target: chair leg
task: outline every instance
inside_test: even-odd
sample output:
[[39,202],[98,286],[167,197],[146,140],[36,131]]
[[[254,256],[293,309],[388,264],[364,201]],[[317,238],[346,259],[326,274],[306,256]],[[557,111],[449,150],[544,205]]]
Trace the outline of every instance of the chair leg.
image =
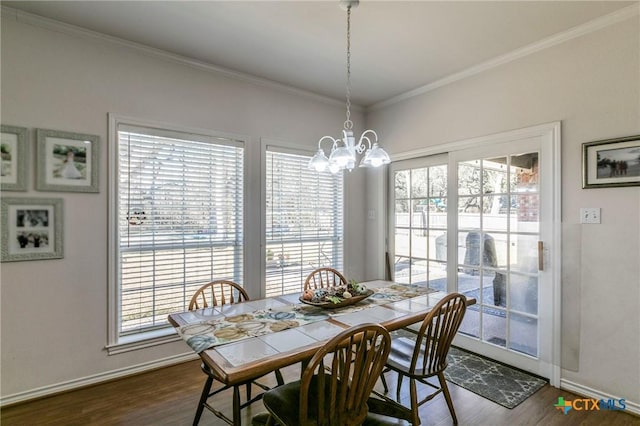
[[275,373],[278,386],[280,386],[284,384],[284,380],[282,374],[278,368],[276,371],[275,369]]
[[410,386],[410,398],[411,402],[410,404],[413,417],[412,424],[414,426],[416,426],[420,424],[419,412],[419,408],[417,396],[417,391],[416,382],[413,378],[409,378]]
[[457,425],[458,423],[453,404],[452,400],[446,381],[443,371],[437,374],[442,389],[450,412],[453,420],[453,423]]
[[387,394],[389,390],[388,387],[385,376],[383,371],[380,376],[381,381],[383,386],[384,392],[384,394]]
[[239,425],[241,424],[240,415],[240,409],[241,411],[240,402],[240,396],[239,385],[235,385],[237,386],[233,386],[233,425]]
[[197,426],[204,409],[204,405],[208,397],[213,381],[212,377],[208,376],[202,391],[193,423],[193,426]]
[[245,400],[250,401],[251,399],[251,383],[247,383],[246,386],[246,395],[247,399]]
[[397,384],[396,400],[399,402],[401,401],[400,396],[401,392],[401,388],[404,376],[400,373],[398,373]]

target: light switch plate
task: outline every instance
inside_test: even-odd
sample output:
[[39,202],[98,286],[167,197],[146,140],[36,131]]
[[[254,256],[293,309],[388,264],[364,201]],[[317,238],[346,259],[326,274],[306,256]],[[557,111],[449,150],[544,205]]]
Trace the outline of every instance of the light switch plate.
[[580,223],[585,224],[601,224],[601,208],[580,208]]

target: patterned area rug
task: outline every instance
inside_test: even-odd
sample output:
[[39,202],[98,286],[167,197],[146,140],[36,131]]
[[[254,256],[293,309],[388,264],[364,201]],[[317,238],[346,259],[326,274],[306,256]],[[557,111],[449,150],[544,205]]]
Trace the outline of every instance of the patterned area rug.
[[510,409],[515,407],[545,385],[546,381],[537,377],[513,368],[487,359],[452,346],[448,356],[449,364],[445,372],[447,380],[470,391]]

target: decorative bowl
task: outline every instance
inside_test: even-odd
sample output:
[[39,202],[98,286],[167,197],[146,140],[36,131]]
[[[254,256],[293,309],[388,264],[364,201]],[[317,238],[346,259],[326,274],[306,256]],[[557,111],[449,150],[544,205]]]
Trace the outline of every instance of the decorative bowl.
[[372,290],[367,290],[365,293],[353,296],[349,298],[343,299],[338,303],[334,303],[330,301],[320,302],[313,302],[308,300],[304,300],[300,295],[299,300],[303,303],[309,305],[323,308],[328,309],[333,309],[342,307],[352,305],[361,301],[372,295],[375,292]]

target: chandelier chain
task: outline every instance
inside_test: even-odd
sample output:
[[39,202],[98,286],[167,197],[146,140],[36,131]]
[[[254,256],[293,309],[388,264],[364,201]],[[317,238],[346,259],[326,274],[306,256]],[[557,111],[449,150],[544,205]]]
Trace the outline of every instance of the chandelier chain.
[[347,130],[351,130],[353,127],[353,123],[350,119],[351,111],[350,113],[351,101],[350,99],[351,95],[351,41],[350,43],[351,33],[350,25],[351,17],[351,6],[348,6],[347,11],[347,71],[346,94],[346,120],[344,123],[344,128]]

